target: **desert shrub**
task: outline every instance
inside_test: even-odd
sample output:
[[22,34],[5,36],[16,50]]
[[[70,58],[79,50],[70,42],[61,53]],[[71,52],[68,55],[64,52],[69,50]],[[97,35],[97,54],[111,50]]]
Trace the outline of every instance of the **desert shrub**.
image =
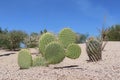
[[23,42],[27,48],[33,48],[38,47],[39,40],[40,36],[38,33],[33,33],[35,32],[31,33],[31,35],[28,35],[25,37]]
[[57,42],[53,42],[49,43],[46,47],[45,52],[45,59],[46,59],[48,64],[56,64],[61,62],[65,57],[65,52],[63,47]]
[[89,35],[88,34],[84,34],[76,33],[76,43],[85,43],[87,38],[88,38]]
[[66,48],[67,48],[68,45],[72,43],[75,43],[76,41],[76,36],[74,32],[70,29],[68,28],[64,28],[64,29],[60,31],[59,36],[58,35],[60,43],[62,43],[65,49]]
[[108,40],[111,41],[120,41],[120,25],[117,25],[109,27],[109,32],[107,34]]
[[19,52],[18,57],[18,64],[21,70],[22,69],[26,69],[30,68],[31,65],[32,67],[32,57],[30,53],[27,49],[23,49]]
[[108,41],[108,36],[107,35],[109,31],[109,28],[102,27],[102,29],[99,29],[100,35],[99,36],[100,40],[104,41]]
[[44,56],[45,50],[45,49],[48,43],[49,44],[51,42],[56,40],[55,36],[53,34],[49,33],[43,33],[45,34],[41,35],[39,42],[39,48],[42,55]]
[[7,34],[0,34],[0,48],[9,48],[10,46],[10,44],[9,39]]
[[47,66],[47,63],[44,57],[40,56],[38,56],[34,58],[33,61],[33,66]]
[[103,28],[99,29],[100,34],[97,36],[96,37],[97,41],[99,41],[100,42],[102,46],[101,47],[102,52],[103,51],[108,42],[108,40],[109,40],[107,35],[109,32],[109,28],[101,27]]
[[10,39],[8,39],[10,43],[9,45],[10,45],[9,49],[12,50],[14,50],[20,48],[20,43],[22,43],[27,34],[25,32],[21,31],[12,30],[14,31],[10,31],[8,35],[8,38]]
[[8,30],[6,29],[2,30],[4,29],[0,28],[0,48],[7,48],[9,46],[10,42],[9,41]]
[[1,36],[0,41],[0,47],[8,49],[13,50],[20,48],[20,43],[22,43],[24,39],[24,38],[26,35],[27,34],[21,31],[18,31],[14,30],[9,32],[5,31],[1,33],[0,34],[0,38]]
[[81,49],[79,45],[72,43],[73,44],[69,44],[67,48],[67,50],[65,54],[68,58],[74,59],[79,58],[79,57],[81,53]]

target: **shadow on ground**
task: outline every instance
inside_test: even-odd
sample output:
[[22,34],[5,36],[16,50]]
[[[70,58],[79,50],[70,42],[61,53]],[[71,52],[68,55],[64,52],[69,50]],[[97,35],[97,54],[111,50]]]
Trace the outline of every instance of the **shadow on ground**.
[[14,53],[7,53],[3,54],[0,54],[0,57],[4,56],[8,56],[12,54],[16,54]]

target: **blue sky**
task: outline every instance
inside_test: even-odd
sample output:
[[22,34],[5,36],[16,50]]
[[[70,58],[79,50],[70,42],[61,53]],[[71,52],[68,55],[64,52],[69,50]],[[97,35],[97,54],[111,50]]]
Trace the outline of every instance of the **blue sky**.
[[103,24],[104,20],[104,16],[106,16],[106,22],[105,27],[107,27],[115,24],[119,24],[120,22],[120,12],[119,7],[120,0],[0,0],[0,25],[2,28],[6,28],[9,30],[15,29],[16,30],[22,30],[28,32],[26,33],[36,32],[40,32],[40,30],[42,30],[46,28],[49,31],[57,33],[63,28],[66,27],[72,28],[75,32],[84,33],[89,33],[90,35],[94,35],[98,34],[98,32],[97,28],[101,28]]

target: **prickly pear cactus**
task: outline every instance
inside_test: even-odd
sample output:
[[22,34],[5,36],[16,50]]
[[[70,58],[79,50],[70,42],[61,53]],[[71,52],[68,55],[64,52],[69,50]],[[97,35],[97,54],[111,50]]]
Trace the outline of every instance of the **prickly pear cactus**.
[[70,44],[69,44],[67,48],[66,55],[65,53],[66,57],[73,59],[79,58],[80,54],[81,54],[81,50],[80,46],[74,43]]
[[45,50],[45,49],[48,43],[49,44],[51,42],[56,40],[54,35],[51,33],[47,33],[49,32],[45,33],[40,37],[39,44],[39,49],[42,55],[43,56],[44,56]]
[[45,51],[45,59],[46,59],[48,64],[56,64],[61,62],[65,57],[65,53],[63,52],[65,52],[63,47],[57,42],[52,42],[48,44]]
[[33,65],[31,66],[47,66],[47,63],[44,57],[40,56],[38,56],[34,58],[33,61]]
[[21,70],[22,69],[26,69],[30,68],[30,67],[32,64],[32,57],[30,53],[27,49],[23,49],[19,52],[18,57],[18,64]]
[[64,28],[59,34],[59,40],[64,46],[64,48],[67,48],[68,45],[72,43],[75,43],[76,39],[76,35],[75,34],[72,30],[68,28]]

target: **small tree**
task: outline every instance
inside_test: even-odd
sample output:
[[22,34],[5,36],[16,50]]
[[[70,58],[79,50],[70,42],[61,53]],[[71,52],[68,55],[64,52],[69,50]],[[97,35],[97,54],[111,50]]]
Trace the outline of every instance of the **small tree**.
[[9,37],[8,35],[9,41],[10,43],[8,48],[11,50],[16,50],[14,49],[20,48],[20,43],[22,43],[27,34],[25,32],[21,31],[14,30],[9,32]]

